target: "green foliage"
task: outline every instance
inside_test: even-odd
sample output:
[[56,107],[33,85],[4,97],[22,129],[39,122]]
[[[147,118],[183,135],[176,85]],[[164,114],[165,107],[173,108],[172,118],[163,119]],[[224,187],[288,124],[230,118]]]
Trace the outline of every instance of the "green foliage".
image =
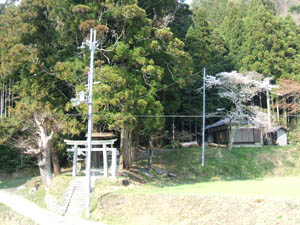
[[205,15],[206,20],[210,22],[214,27],[218,27],[222,22],[227,13],[229,1],[227,0],[204,0],[202,1],[195,1],[194,5],[196,8],[201,8],[203,11]]
[[289,143],[295,145],[299,146],[300,144],[300,129],[298,124],[297,126],[291,129],[288,134],[288,139]]
[[[158,28],[154,27],[154,21],[151,22],[151,15],[145,14],[149,12],[138,6],[145,4],[140,1],[138,5],[133,1],[125,4],[116,3],[114,8],[111,8],[106,14],[101,17],[101,20],[111,22],[110,27],[116,27],[115,32],[122,32],[123,37],[119,41],[114,50],[106,56],[102,54],[96,56],[96,62],[95,75],[95,79],[102,82],[95,86],[94,92],[95,100],[94,111],[96,115],[94,117],[95,121],[109,129],[119,130],[125,126],[131,129],[140,128],[142,133],[148,133],[152,130],[158,130],[162,128],[163,124],[163,120],[158,118],[146,118],[142,120],[134,117],[133,115],[145,114],[154,115],[164,114],[164,110],[165,98],[157,96],[157,90],[174,81],[180,83],[174,87],[179,88],[182,84],[181,79],[191,73],[190,60],[189,56],[184,50],[184,43],[178,39],[175,38],[170,28],[166,27]],[[84,106],[80,106],[79,112],[84,112],[87,108]],[[105,39],[108,45],[113,44],[111,39]],[[107,64],[103,65],[107,60],[107,56],[112,61]]]
[[186,4],[179,4],[178,8],[176,11],[174,19],[170,24],[170,27],[175,36],[181,39],[182,40],[184,40],[185,37],[189,27],[191,26],[192,22],[192,17],[191,19],[192,13],[191,9],[190,11],[190,6]]
[[225,45],[229,50],[229,55],[233,62],[235,69],[238,69],[240,66],[240,59],[241,61],[240,54],[239,56],[241,46],[244,40],[244,34],[245,30],[244,25],[245,10],[245,6],[243,4],[239,4],[234,2],[229,3],[229,7],[230,6],[227,12],[227,14],[220,26],[220,29],[224,39]]
[[6,173],[11,173],[17,170],[21,170],[27,167],[31,167],[36,165],[36,160],[33,158],[20,152],[18,149],[15,149],[4,145],[0,145],[0,171]]
[[[134,115],[197,114],[202,110],[202,95],[195,91],[202,86],[202,67],[210,67],[207,74],[214,74],[222,71],[241,70],[253,70],[275,78],[283,77],[299,80],[300,69],[299,42],[300,29],[288,18],[282,18],[276,15],[273,4],[267,0],[238,1],[218,0],[211,1],[205,0],[194,4],[192,10],[185,4],[180,4],[177,0],[151,1],[141,0],[95,1],[23,0],[20,6],[13,5],[2,7],[0,17],[0,64],[1,81],[15,81],[12,89],[15,99],[13,111],[15,116],[1,124],[2,141],[7,140],[18,132],[24,126],[24,122],[33,118],[34,113],[48,113],[47,128],[54,128],[56,132],[78,135],[84,130],[86,117],[74,117],[66,114],[86,114],[88,106],[82,105],[75,109],[71,105],[70,100],[77,92],[85,90],[86,76],[90,59],[86,48],[80,52],[77,48],[84,41],[88,39],[90,28],[95,28],[101,49],[95,56],[95,80],[101,82],[94,87],[94,117],[96,130],[113,130],[118,132],[125,127],[146,137],[152,132],[158,132],[166,125],[162,118],[139,118]],[[228,103],[221,99],[213,91],[207,93],[207,111],[212,112]]]
[[[213,64],[217,63],[218,65],[211,68],[207,72],[208,74],[212,74],[229,69],[226,63],[219,63],[220,61],[224,61],[228,54],[223,36],[218,28],[214,28],[208,20],[205,13],[205,8],[198,7],[193,10],[193,14],[192,18],[193,22],[187,32],[185,40],[186,49],[192,57],[194,66],[195,75],[187,80],[186,88],[183,89],[180,96],[181,102],[179,113],[185,115],[198,115],[202,109],[202,95],[197,90],[203,85],[202,72],[203,67],[208,67]],[[215,92],[207,92],[207,108],[208,112],[213,112],[216,108],[221,106],[223,100],[219,99]],[[219,104],[210,104],[213,102]]]
[[186,36],[186,40],[185,41],[187,46],[186,47],[193,58],[195,64],[197,65],[196,70],[198,71],[204,66],[208,65],[211,61],[211,49],[210,47],[212,34],[212,28],[207,21],[202,10],[200,9],[195,12],[195,14],[193,17],[193,24],[189,29]]
[[289,12],[295,13],[299,14],[300,12],[300,5],[293,5],[289,8]]

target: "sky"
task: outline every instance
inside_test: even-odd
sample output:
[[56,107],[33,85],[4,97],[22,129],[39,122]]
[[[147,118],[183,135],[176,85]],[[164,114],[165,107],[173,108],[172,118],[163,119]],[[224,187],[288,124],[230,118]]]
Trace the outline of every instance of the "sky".
[[186,0],[185,3],[190,4],[191,4],[193,0]]

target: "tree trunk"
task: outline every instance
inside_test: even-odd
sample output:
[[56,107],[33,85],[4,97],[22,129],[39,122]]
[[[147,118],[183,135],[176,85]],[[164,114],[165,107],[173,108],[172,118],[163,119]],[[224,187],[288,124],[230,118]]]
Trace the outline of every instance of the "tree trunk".
[[190,128],[189,126],[190,132],[189,130],[190,134],[189,132],[190,141],[192,141],[192,122],[190,120]]
[[49,186],[50,188],[51,178],[52,180],[51,162],[51,156],[50,147],[47,147],[42,150],[40,155],[38,158],[38,163],[40,172],[43,182],[48,190]]
[[198,144],[197,130],[197,124],[195,120],[195,140]]
[[60,170],[59,158],[58,157],[57,151],[53,146],[51,149],[51,155],[53,170],[55,176],[60,175],[61,171]]
[[230,120],[230,130],[229,145],[229,149],[231,152],[233,144],[235,138],[236,132],[239,128],[239,125],[237,128],[233,126],[232,127],[232,123]]
[[153,140],[150,136],[149,146],[149,150],[148,161],[148,171],[150,174],[152,170],[152,166],[153,152]]
[[[124,126],[121,130],[121,137],[120,150],[122,158],[122,164],[124,165],[119,165],[124,169],[129,169],[131,165],[132,161],[132,153],[131,155],[132,149],[132,132],[130,131],[125,127]],[[120,162],[121,164],[121,159]]]
[[260,137],[261,141],[260,139],[261,145],[261,149],[263,149],[264,145],[264,134],[263,136],[264,130],[262,126],[260,126]]
[[272,125],[271,124],[271,115],[270,100],[269,92],[267,89],[266,93],[267,107],[268,121],[268,129],[270,129]]
[[259,100],[260,108],[262,108],[262,97],[260,92],[259,96]]
[[173,116],[172,121],[172,140],[175,141],[175,119]]
[[132,151],[131,156],[132,161],[136,161],[138,158],[138,153],[137,149],[138,150],[140,138],[139,131],[137,128],[133,133],[132,147]]
[[39,130],[39,138],[38,145],[40,150],[40,154],[38,158],[38,163],[41,176],[47,190],[50,186],[51,180],[52,180],[51,161],[51,144],[50,146],[54,133],[53,129],[50,135],[47,135],[47,129],[44,127],[43,120],[39,118],[38,114],[37,116],[34,117],[36,124]]
[[1,113],[1,119],[3,119],[4,109],[4,84],[2,80],[2,84],[1,97],[1,110],[0,115]]
[[277,98],[276,106],[277,112],[277,120],[280,126],[280,118],[279,105],[278,104],[279,98]]
[[[287,107],[284,111],[284,124],[288,129],[288,109]],[[287,98],[285,98],[285,102],[287,106]]]

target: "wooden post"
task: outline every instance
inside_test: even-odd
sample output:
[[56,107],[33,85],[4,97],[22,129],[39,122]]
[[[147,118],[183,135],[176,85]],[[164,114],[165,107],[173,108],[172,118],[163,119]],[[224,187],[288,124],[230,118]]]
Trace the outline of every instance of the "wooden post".
[[103,148],[104,146],[103,151],[103,163],[104,171],[104,175],[106,178],[108,174],[107,161],[107,145],[105,144],[103,144]]
[[192,121],[190,119],[190,136],[189,134],[190,137],[190,141],[192,141]]
[[113,178],[116,178],[116,170],[117,160],[117,156],[116,152],[117,154],[117,149],[112,149],[112,153],[111,168],[111,173]]
[[270,101],[270,97],[269,90],[267,90],[266,93],[267,103],[267,107],[268,121],[268,129],[272,128],[271,127],[271,116]]
[[280,125],[280,115],[278,101],[279,103],[279,98],[278,96],[276,104],[277,114],[277,120]]
[[261,145],[261,149],[263,149],[264,145],[263,132],[263,128],[264,127],[260,126],[260,137],[261,141],[260,139],[261,143],[260,142]]
[[197,133],[197,124],[195,120],[195,138],[196,142],[198,142]]
[[77,173],[77,156],[78,152],[77,150],[78,146],[75,144],[74,148],[73,161],[73,165],[72,176],[75,177],[76,177]]
[[175,141],[175,117],[173,117],[172,120],[172,140]]

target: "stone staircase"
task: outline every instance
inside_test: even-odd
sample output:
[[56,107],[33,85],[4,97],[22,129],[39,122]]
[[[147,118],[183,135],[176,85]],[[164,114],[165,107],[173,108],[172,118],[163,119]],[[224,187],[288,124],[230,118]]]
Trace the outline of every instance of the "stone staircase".
[[76,177],[73,184],[69,197],[69,200],[66,206],[64,214],[65,216],[80,217],[82,212],[85,207],[86,191],[86,178],[84,177]]

